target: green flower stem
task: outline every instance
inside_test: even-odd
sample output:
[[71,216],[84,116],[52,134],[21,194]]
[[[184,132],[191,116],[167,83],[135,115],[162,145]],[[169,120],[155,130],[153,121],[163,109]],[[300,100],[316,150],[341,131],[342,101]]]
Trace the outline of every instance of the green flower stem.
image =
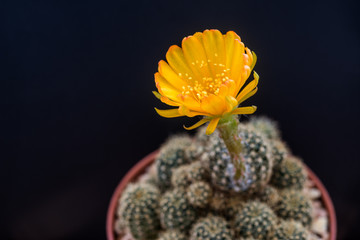
[[226,116],[221,119],[218,125],[218,129],[220,133],[220,135],[224,142],[230,154],[230,156],[235,167],[236,172],[235,175],[235,180],[240,179],[245,170],[245,164],[243,160],[241,155],[243,147],[241,143],[241,139],[239,136],[238,131],[239,121],[237,115],[229,115],[231,116]]

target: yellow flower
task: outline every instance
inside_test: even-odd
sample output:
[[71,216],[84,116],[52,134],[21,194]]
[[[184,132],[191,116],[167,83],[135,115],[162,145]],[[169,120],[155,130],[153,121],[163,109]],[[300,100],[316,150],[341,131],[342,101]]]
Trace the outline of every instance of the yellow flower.
[[237,107],[244,101],[256,93],[259,76],[254,71],[254,80],[249,83],[245,88],[244,85],[250,74],[256,62],[256,55],[243,45],[239,36],[231,30],[224,35],[218,30],[206,30],[202,33],[198,32],[191,36],[184,38],[182,42],[182,48],[176,45],[171,46],[166,54],[167,62],[163,60],[159,61],[158,71],[155,75],[155,81],[158,92],[153,92],[155,96],[168,105],[178,107],[174,109],[164,110],[155,109],[159,115],[169,118],[184,116],[192,117],[200,115],[204,115],[204,118],[189,128],[184,127],[189,130],[198,127],[207,122],[209,122],[206,133],[211,134],[216,128],[220,120],[234,114],[253,114],[256,110],[256,106],[244,107]]

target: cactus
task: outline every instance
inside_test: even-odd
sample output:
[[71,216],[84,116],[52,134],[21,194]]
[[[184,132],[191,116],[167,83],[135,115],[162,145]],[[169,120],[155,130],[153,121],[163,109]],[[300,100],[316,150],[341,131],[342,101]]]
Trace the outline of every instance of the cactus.
[[164,194],[160,201],[160,216],[161,224],[164,229],[174,229],[185,230],[189,228],[196,218],[196,212],[193,206],[189,202],[185,196],[186,194],[185,190],[181,188],[176,188]]
[[277,240],[285,239],[288,240],[307,240],[309,236],[309,234],[307,230],[298,222],[294,221],[282,221],[276,228],[276,229],[273,236],[272,235],[272,239]]
[[243,237],[252,237],[256,239],[268,239],[271,235],[274,229],[276,222],[276,216],[272,210],[265,204],[257,201],[248,202],[243,208],[235,217],[234,223],[234,227],[238,234]]
[[245,201],[242,197],[238,196],[229,196],[227,200],[225,206],[226,206],[223,214],[227,219],[232,220],[238,212],[242,210],[243,206],[245,205]]
[[125,222],[124,221],[121,216],[118,216],[118,220],[117,218],[114,224],[114,229],[117,234],[121,234],[121,233],[125,232],[126,228]]
[[279,140],[272,140],[271,143],[272,149],[272,153],[274,161],[273,163],[274,167],[282,163],[283,160],[289,155],[290,155],[290,151],[285,143]]
[[190,240],[232,240],[234,236],[233,232],[230,228],[229,224],[228,223],[224,218],[216,216],[208,216],[197,221],[194,225],[191,231],[190,236]]
[[173,170],[172,176],[171,179],[171,183],[173,187],[187,187],[190,183],[190,181],[188,177],[189,167],[189,165],[183,165]]
[[157,166],[153,163],[147,168],[145,173],[139,177],[138,181],[141,183],[147,183],[151,184],[155,186],[157,186],[158,177],[156,167]]
[[[197,131],[195,135],[195,142],[196,142],[203,146],[206,146],[211,137],[211,135],[207,135],[206,132],[206,128],[208,127],[204,126],[202,127],[200,127]],[[215,132],[217,132],[216,130]]]
[[259,192],[258,191],[257,195],[260,201],[265,203],[271,207],[273,207],[272,208],[276,206],[280,199],[280,196],[277,189],[271,186],[267,185],[266,187]]
[[157,213],[159,205],[159,201],[160,193],[158,189],[154,186],[150,184],[142,183],[136,184],[129,184],[120,199],[119,207],[118,212],[119,216],[123,219],[125,225],[129,230],[133,237],[137,240],[144,240],[155,237],[160,226],[159,219]]
[[[245,164],[245,169],[240,179],[235,178],[235,169],[227,149],[217,130],[210,136],[205,135],[205,128],[200,128],[193,141],[188,135],[175,136],[169,139],[162,147],[155,161],[139,179],[137,184],[129,184],[119,201],[118,218],[115,225],[116,231],[119,235],[126,233],[135,240],[144,240],[148,239],[159,240],[222,240],[233,239],[238,240],[273,239],[303,240],[308,238],[310,234],[306,228],[311,227],[312,217],[312,208],[311,201],[301,192],[307,178],[306,170],[300,159],[293,157],[284,142],[280,140],[271,123],[257,119],[255,124],[251,123],[244,125],[240,123],[238,135],[243,147],[241,157]],[[258,130],[263,131],[268,137],[253,128],[258,125]]]
[[273,168],[273,172],[271,180],[271,184],[281,189],[287,188],[302,189],[307,178],[307,175],[302,163],[300,159],[293,157],[288,157],[280,164],[276,166]]
[[158,155],[155,161],[158,179],[158,184],[162,190],[165,190],[171,186],[171,177],[173,169],[188,162],[188,160],[185,156],[186,148],[190,146],[192,142],[192,140],[189,136],[185,135],[178,135],[173,137],[172,137],[162,146]]
[[202,162],[200,161],[196,161],[192,163],[191,163],[189,167],[188,176],[189,180],[193,182],[198,181],[207,180],[209,176],[209,173],[207,168],[203,166]]
[[205,145],[205,143],[195,137],[193,140],[191,145],[186,148],[185,153],[185,157],[190,160],[188,161],[191,162],[199,160],[201,156],[204,151]]
[[228,151],[224,143],[218,134],[214,133],[209,142],[207,154],[208,160],[206,161],[211,173],[211,180],[214,185],[224,191],[239,192],[247,190],[250,193],[259,189],[266,185],[270,178],[272,169],[272,162],[271,147],[266,138],[259,133],[249,127],[240,124],[239,131],[239,137],[243,144],[243,158],[245,162],[245,168],[244,177],[239,179],[235,179],[235,170]]
[[212,196],[212,190],[211,186],[207,183],[202,181],[192,183],[188,188],[187,191],[187,197],[190,203],[191,204],[196,207],[204,208],[209,202]]
[[281,136],[278,126],[278,124],[274,121],[265,116],[261,116],[259,117],[252,117],[249,122],[248,124],[255,128],[257,130],[261,132],[268,138],[272,140],[276,140],[280,139],[280,134]]
[[227,194],[221,191],[215,190],[213,193],[213,195],[209,203],[210,211],[214,213],[215,214],[224,214],[224,213],[226,210],[227,202],[227,198],[228,198]]
[[300,222],[306,227],[311,225],[312,219],[312,208],[310,200],[304,195],[299,191],[292,189],[288,189],[290,190],[285,190],[281,193],[280,197],[280,201],[276,207],[276,212],[278,216],[284,219],[289,220],[295,220]]
[[159,234],[159,238],[158,236],[157,240],[187,240],[187,239],[186,235],[178,230],[168,230]]

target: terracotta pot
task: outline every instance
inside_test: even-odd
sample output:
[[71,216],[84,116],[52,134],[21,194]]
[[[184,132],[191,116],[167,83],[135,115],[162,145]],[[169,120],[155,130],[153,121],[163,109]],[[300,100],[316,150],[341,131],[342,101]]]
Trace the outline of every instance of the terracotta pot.
[[[120,197],[122,192],[125,188],[128,183],[136,180],[146,169],[150,164],[154,161],[158,151],[154,151],[148,155],[136,164],[125,176],[120,182],[115,191],[111,199],[107,214],[106,228],[107,240],[116,240],[115,234],[114,230],[115,216],[116,211],[119,197]],[[308,173],[309,177],[315,184],[317,188],[321,191],[323,204],[329,215],[330,240],[336,240],[336,234],[337,230],[336,217],[334,207],[331,199],[327,191],[324,186],[315,174],[306,166]]]

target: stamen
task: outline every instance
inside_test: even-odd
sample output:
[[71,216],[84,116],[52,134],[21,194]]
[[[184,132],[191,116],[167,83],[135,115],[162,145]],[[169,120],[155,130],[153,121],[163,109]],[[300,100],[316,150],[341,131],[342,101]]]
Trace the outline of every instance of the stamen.
[[[213,73],[215,77],[207,76],[203,76],[198,80],[194,79],[185,72],[185,76],[188,81],[188,85],[182,87],[182,95],[190,95],[194,98],[199,102],[200,102],[211,94],[217,95],[220,93],[220,89],[221,85],[225,83],[229,78],[226,73],[231,69],[225,69],[225,65],[221,63],[211,63],[211,59],[207,59],[207,62],[203,60],[199,61],[191,62],[192,65],[198,65],[200,68],[205,67],[210,63],[214,66],[218,67],[215,73]],[[216,52],[215,54],[216,58],[218,56]],[[183,74],[179,73],[179,77]]]

